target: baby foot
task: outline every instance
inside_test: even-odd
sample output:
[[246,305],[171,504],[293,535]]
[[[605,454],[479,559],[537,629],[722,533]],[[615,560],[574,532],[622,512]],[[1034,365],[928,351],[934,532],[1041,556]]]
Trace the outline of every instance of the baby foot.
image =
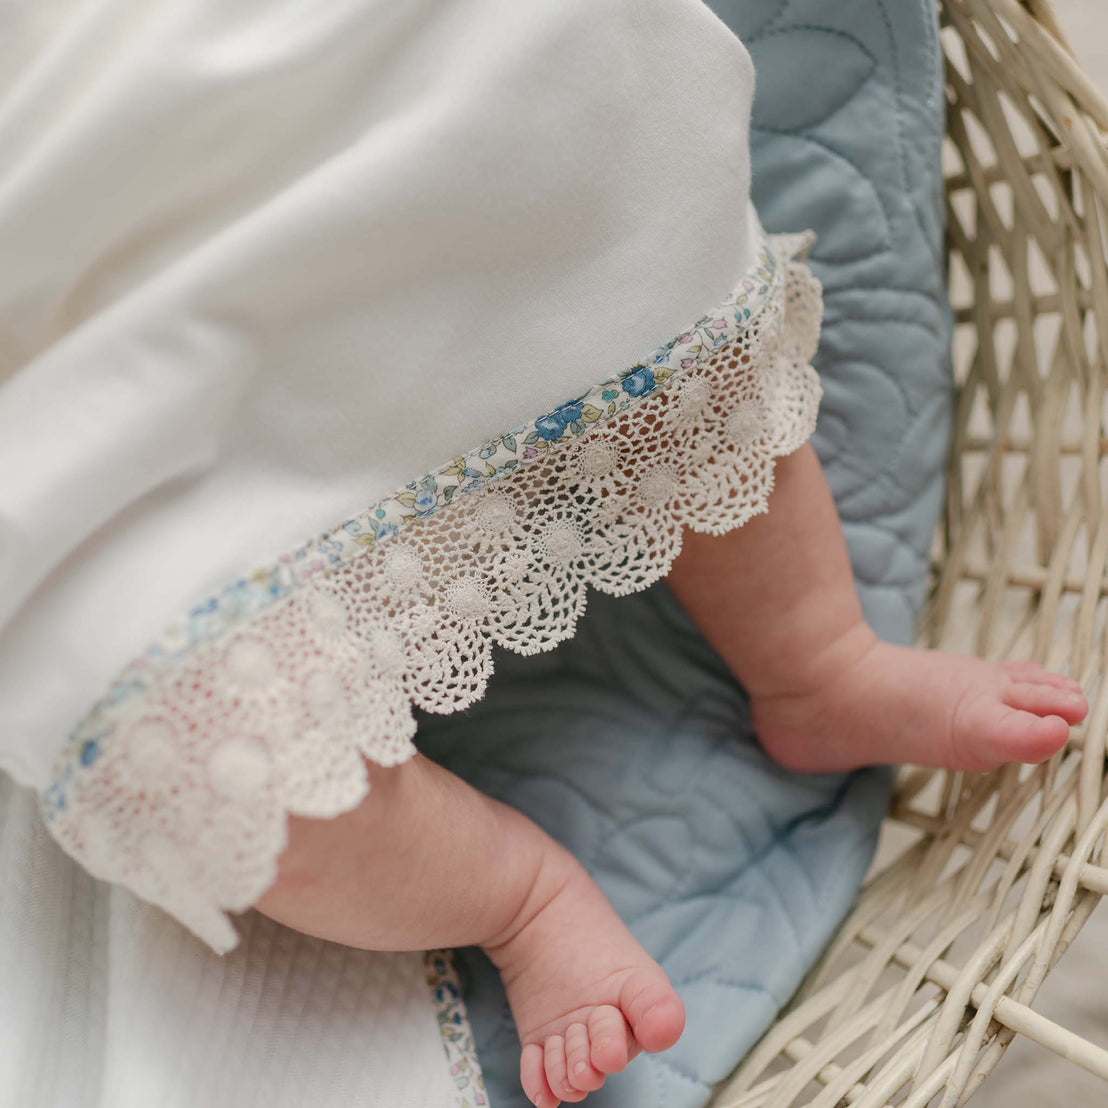
[[912,650],[879,642],[869,637],[860,641],[863,649],[844,650],[842,662],[825,672],[814,689],[751,700],[752,718],[757,735],[771,756],[786,766],[810,772],[833,772],[873,764],[908,763],[983,772],[1008,762],[1038,763],[1047,759],[1066,743],[1070,726],[1084,719],[1089,706],[1077,682],[1030,662],[995,663],[933,651]]
[[646,954],[611,908],[600,889],[579,864],[560,848],[552,848],[528,900],[503,938],[483,947],[501,973],[522,1045],[520,1072],[524,1091],[537,1108],[555,1108],[562,1101],[577,1103],[602,1085],[607,1075],[621,1071],[640,1051],[657,1052],[674,1045],[684,1028],[684,1007],[661,968]]

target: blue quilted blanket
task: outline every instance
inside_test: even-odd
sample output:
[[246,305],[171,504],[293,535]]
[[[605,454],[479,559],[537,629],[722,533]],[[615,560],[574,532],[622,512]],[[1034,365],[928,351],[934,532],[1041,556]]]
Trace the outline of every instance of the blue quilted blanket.
[[[552,654],[527,659],[502,653],[486,699],[462,716],[422,718],[418,740],[423,751],[488,792],[523,810],[578,855],[649,952],[660,961],[686,1002],[689,1025],[680,1043],[665,1055],[640,1059],[588,1100],[596,1108],[697,1108],[775,1017],[847,911],[870,859],[887,798],[887,771],[804,777],[770,764],[751,733],[743,692],[662,585],[628,599],[594,596],[576,638]],[[909,642],[924,589],[928,543],[939,511],[951,397],[946,357],[947,319],[941,272],[940,146],[942,103],[935,9],[931,0],[716,0],[715,8],[749,46],[759,81],[753,121],[755,203],[768,230],[816,229],[813,266],[825,287],[826,322],[817,363],[826,391],[815,443],[837,501],[866,614],[882,637]],[[458,958],[493,1108],[524,1108],[518,1081],[518,1043],[496,973],[478,951],[463,951]]]

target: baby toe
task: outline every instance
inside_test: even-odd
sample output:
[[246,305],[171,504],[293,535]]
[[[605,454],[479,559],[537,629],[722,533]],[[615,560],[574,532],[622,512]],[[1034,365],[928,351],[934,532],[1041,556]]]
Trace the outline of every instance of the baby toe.
[[1060,689],[1066,689],[1081,692],[1081,684],[1069,676],[1048,669],[1036,663],[1030,662],[1003,662],[1000,667],[1012,680],[1032,684],[1050,685]]
[[996,725],[986,737],[988,745],[1000,760],[1037,764],[1049,758],[1065,745],[1069,735],[1069,725],[1066,720],[1056,715],[1041,716],[1011,707],[998,706]]
[[590,1062],[600,1073],[607,1074],[617,1073],[625,1067],[632,1056],[633,1042],[630,1028],[621,1011],[610,1005],[602,1005],[593,1009],[587,1020],[587,1027],[590,1043]]
[[523,1047],[520,1066],[521,1085],[528,1099],[539,1108],[556,1108],[560,1101],[551,1089],[547,1080],[544,1067],[544,1049],[539,1043],[530,1043]]
[[543,1049],[544,1071],[549,1087],[557,1098],[572,1103],[582,1100],[586,1094],[575,1087],[568,1079],[565,1038],[560,1035],[550,1035],[545,1041]]
[[683,1005],[669,981],[659,968],[641,970],[630,975],[621,989],[620,1003],[638,1043],[645,1050],[652,1053],[667,1049],[677,1041],[684,1029],[685,1013]]
[[1058,716],[1071,724],[1080,722],[1088,712],[1088,702],[1082,692],[1052,685],[1019,681],[1011,684],[1004,694],[1004,701],[1008,706],[1043,717]]
[[565,1035],[567,1070],[569,1081],[575,1088],[584,1092],[590,1092],[600,1088],[604,1083],[605,1075],[594,1067],[590,1060],[591,1050],[588,1029],[584,1023],[573,1023],[567,1029]]

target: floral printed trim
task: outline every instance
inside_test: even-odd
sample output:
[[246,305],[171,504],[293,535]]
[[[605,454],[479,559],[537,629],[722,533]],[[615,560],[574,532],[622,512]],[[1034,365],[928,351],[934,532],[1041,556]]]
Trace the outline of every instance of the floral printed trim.
[[395,766],[415,754],[413,707],[444,713],[461,710],[484,694],[495,644],[526,654],[549,649],[573,635],[589,586],[617,596],[643,589],[666,574],[679,551],[683,528],[720,534],[767,510],[776,459],[795,450],[813,431],[821,389],[810,365],[819,330],[821,290],[799,258],[808,244],[803,235],[766,239],[755,264],[724,305],[623,373],[429,474],[203,604],[126,669],[74,732],[41,799],[45,819],[59,843],[96,876],[119,883],[168,911],[219,951],[233,948],[238,938],[225,912],[245,909],[273,883],[290,813],[326,819],[357,806],[370,787],[365,761]]
[[450,1074],[455,1086],[453,1108],[488,1108],[489,1103],[484,1078],[477,1055],[474,1038],[450,950],[426,951],[424,957],[425,974],[435,1008]]
[[[407,524],[430,517],[449,505],[580,437],[599,422],[609,420],[712,357],[715,352],[732,342],[762,311],[779,287],[780,268],[768,241],[764,242],[749,273],[719,308],[627,370],[526,424],[511,430],[411,483],[335,528],[280,557],[276,565],[258,569],[192,609],[186,620],[171,627],[129,666],[73,734],[52,782],[43,795],[46,818],[66,807],[68,786],[78,771],[94,763],[111,728],[102,721],[103,712],[144,691],[156,675],[203,643],[211,643],[320,575],[328,573],[376,545],[396,537]],[[804,236],[778,236],[779,242],[792,251],[805,250],[809,240]]]
[[[763,245],[749,274],[717,310],[701,318],[694,326],[653,352],[647,359],[532,421],[513,429],[409,484],[337,527],[281,557],[275,566],[257,570],[191,610],[186,621],[173,627],[140,658],[113,687],[106,700],[109,704],[143,691],[147,672],[179,658],[198,644],[212,642],[240,622],[275,603],[320,574],[327,573],[375,545],[393,538],[409,523],[428,518],[460,498],[481,489],[580,437],[596,424],[612,418],[693,368],[707,362],[716,351],[735,340],[778,288],[780,275],[777,259],[767,243]],[[92,747],[83,744],[69,755],[83,765],[96,758],[95,735]]]

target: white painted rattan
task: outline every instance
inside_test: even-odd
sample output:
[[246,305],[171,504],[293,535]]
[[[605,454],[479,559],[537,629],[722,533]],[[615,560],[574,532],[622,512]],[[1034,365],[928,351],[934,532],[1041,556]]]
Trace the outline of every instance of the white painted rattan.
[[844,925],[789,1007],[712,1100],[714,1108],[952,1107],[967,1102],[1018,1033],[1108,1081],[1108,1050],[1037,1014],[1032,1005],[1043,981],[1108,890],[1108,867],[1100,865],[1108,816],[1108,683],[1101,678],[1108,656],[1108,228],[1108,105],[1074,60],[1047,0],[943,0],[943,33],[947,61],[948,127],[946,178],[958,396],[945,518],[936,543],[935,580],[921,642],[992,658],[1033,658],[1078,676],[1090,697],[1091,714],[1063,752],[1040,768],[1010,766],[982,776],[917,769],[903,773],[883,835],[883,858]]

